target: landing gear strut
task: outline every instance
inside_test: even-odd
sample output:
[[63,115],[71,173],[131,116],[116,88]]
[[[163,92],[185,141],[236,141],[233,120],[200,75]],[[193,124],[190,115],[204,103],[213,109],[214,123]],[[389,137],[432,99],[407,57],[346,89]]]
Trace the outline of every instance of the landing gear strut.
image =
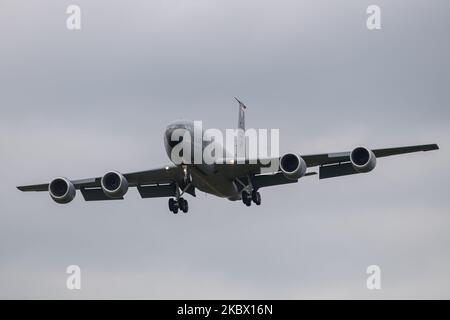
[[191,185],[191,180],[189,174],[188,176],[187,167],[183,168],[184,174],[184,184],[186,185],[183,190],[182,189],[180,193],[180,187],[178,183],[176,183],[176,198],[170,198],[168,202],[169,210],[175,214],[177,214],[180,210],[185,213],[187,213],[189,209],[188,202],[187,200],[186,200],[182,197],[184,193],[188,190]]

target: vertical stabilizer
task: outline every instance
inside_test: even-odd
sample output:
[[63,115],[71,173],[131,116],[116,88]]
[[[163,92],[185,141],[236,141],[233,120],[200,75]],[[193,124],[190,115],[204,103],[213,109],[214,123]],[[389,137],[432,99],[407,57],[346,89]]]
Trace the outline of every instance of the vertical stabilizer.
[[235,146],[235,156],[238,158],[244,157],[246,156],[245,145],[245,111],[247,107],[238,99],[235,97],[236,100],[239,104],[239,108],[238,129],[238,133]]
[[245,110],[247,107],[239,100],[235,97],[236,100],[239,104],[239,112],[238,125],[238,129],[243,129],[241,130],[245,131]]

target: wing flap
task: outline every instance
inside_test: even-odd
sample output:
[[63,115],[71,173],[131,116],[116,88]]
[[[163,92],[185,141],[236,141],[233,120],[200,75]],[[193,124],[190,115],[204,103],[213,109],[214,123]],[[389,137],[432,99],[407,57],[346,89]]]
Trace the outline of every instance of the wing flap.
[[355,170],[350,162],[346,162],[348,163],[337,164],[322,166],[319,169],[319,179],[323,179],[342,176],[347,175],[357,174],[358,172]]
[[338,153],[329,153],[325,154],[307,155],[301,155],[301,156],[305,161],[307,165],[307,167],[313,167],[321,165],[334,164],[334,163],[345,162],[350,160],[350,152],[342,152]]
[[[264,187],[279,185],[286,184],[295,183],[299,181],[297,180],[293,180],[286,178],[282,172],[278,172],[278,173],[271,175],[260,175],[256,176],[252,179],[252,183],[255,188],[258,189]],[[309,172],[305,174],[305,176],[309,176],[317,174],[316,172]]]
[[299,180],[293,180],[287,179],[281,172],[273,175],[263,175],[255,176],[253,179],[252,183],[255,188],[258,189],[262,187],[266,187],[270,186],[286,184],[293,183],[295,183]]
[[137,185],[151,184],[168,183],[175,181],[181,177],[182,173],[180,167],[174,166],[170,166],[172,167],[167,167],[161,168],[145,171],[130,173],[124,175],[130,184]]
[[142,198],[146,198],[167,197],[172,197],[176,195],[176,188],[175,184],[171,183],[173,184],[155,185],[139,186],[137,187],[138,191]]
[[116,200],[121,200],[125,199],[123,197],[119,198],[111,198],[107,197],[101,188],[81,188],[80,190],[82,194],[85,201],[97,201]]

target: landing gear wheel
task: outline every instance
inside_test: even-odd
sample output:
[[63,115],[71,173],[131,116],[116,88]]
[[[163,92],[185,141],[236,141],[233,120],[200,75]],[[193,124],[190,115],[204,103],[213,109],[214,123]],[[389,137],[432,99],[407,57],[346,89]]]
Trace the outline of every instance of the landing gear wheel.
[[170,198],[168,202],[169,208],[169,210],[175,214],[179,213],[178,212],[178,204],[176,200],[172,198]]
[[175,204],[175,200],[172,198],[171,197],[168,201],[169,210],[173,212],[173,211]]
[[260,204],[261,206],[261,197],[260,193],[255,190],[255,191],[252,192],[252,199],[255,204],[259,206]]
[[180,210],[184,212],[185,213],[187,213],[189,209],[188,202],[188,201],[183,198],[181,198],[178,200],[179,204]]
[[243,203],[247,206],[251,206],[252,199],[249,193],[245,191],[243,192],[242,193],[242,199]]

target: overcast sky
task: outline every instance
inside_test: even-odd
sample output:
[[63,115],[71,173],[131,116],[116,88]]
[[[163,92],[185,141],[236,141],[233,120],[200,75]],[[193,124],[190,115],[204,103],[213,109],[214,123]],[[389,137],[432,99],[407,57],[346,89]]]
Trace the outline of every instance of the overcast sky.
[[[0,0],[0,298],[364,298],[450,298],[450,151],[450,128],[450,50],[448,16],[450,4],[447,0],[418,1],[314,0],[303,1],[211,0],[108,1],[104,0],[44,1]],[[263,205],[247,208],[240,202],[231,202],[198,192],[197,198],[189,198],[190,213],[174,215],[167,209],[167,199],[140,199],[136,190],[130,190],[125,201],[84,202],[81,195],[64,207],[53,202],[47,193],[22,193],[15,189],[17,185],[47,182],[60,175],[73,179],[102,175],[109,170],[134,171],[170,164],[163,147],[163,132],[167,123],[179,118],[202,120],[208,127],[233,128],[237,123],[236,95],[247,104],[247,128],[280,128],[281,150],[303,153],[346,151],[360,144],[372,148],[438,142],[442,150],[380,159],[373,173],[319,181],[317,177],[305,177],[299,184],[261,190]],[[82,13],[82,30],[73,32],[66,29],[66,7],[78,3]],[[82,271],[82,291],[66,290],[66,266],[78,264]],[[381,6],[382,30],[370,31],[366,28],[366,7],[372,3]],[[366,267],[373,264],[381,266],[382,291],[371,291],[366,288]]]

